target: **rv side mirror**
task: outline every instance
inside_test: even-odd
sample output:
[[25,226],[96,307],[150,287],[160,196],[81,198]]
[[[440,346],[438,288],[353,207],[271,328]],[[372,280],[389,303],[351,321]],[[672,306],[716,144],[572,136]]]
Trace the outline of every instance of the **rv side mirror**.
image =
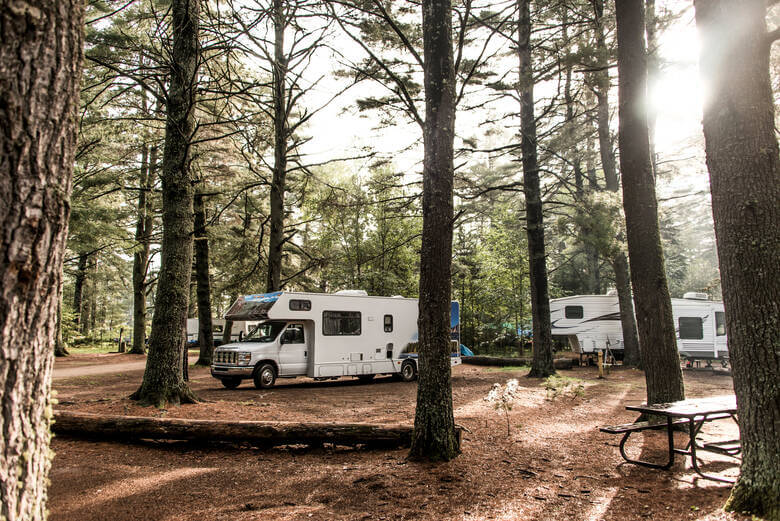
[[295,336],[295,331],[290,330],[286,330],[282,335],[280,342],[282,344],[290,343],[294,340]]

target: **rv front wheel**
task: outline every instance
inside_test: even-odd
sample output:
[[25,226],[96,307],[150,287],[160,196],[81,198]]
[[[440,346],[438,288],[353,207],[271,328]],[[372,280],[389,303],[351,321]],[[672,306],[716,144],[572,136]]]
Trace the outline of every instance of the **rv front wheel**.
[[253,379],[255,387],[259,389],[266,389],[270,388],[274,385],[276,377],[276,371],[273,365],[267,363],[260,366],[254,373]]
[[400,373],[402,381],[406,382],[410,382],[415,380],[417,376],[417,370],[416,365],[414,362],[407,360],[402,364]]

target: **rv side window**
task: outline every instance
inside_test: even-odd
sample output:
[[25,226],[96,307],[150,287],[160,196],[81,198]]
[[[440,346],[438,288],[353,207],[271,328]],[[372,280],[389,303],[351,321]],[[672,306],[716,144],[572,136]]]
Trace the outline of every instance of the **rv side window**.
[[725,312],[715,312],[716,330],[716,336],[726,336],[725,316]]
[[581,319],[584,317],[583,306],[565,306],[565,319]]
[[323,311],[323,335],[330,336],[357,336],[361,335],[361,313],[348,311]]
[[293,311],[311,311],[311,300],[301,300],[293,299],[289,301],[289,309]]
[[678,322],[679,326],[679,333],[680,339],[703,339],[703,322],[701,317],[680,317]]
[[384,315],[384,332],[392,332],[393,330],[393,316],[391,315]]

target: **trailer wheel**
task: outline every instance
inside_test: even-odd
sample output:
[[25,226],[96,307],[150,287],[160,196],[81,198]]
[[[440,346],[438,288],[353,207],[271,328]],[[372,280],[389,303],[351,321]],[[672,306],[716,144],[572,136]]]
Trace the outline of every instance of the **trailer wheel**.
[[414,381],[417,377],[417,370],[416,365],[412,360],[407,360],[402,363],[400,374],[401,380],[405,382],[409,382]]
[[266,363],[258,367],[253,374],[253,378],[254,384],[257,389],[267,389],[273,387],[276,379],[276,371],[273,365]]
[[228,389],[236,389],[241,383],[241,378],[237,377],[226,377],[221,379],[221,382],[224,387]]

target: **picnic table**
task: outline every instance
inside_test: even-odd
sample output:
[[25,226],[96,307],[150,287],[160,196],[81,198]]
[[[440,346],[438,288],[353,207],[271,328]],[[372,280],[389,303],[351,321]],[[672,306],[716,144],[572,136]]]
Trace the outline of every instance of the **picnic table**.
[[[639,421],[629,424],[601,427],[601,431],[616,434],[623,434],[619,447],[622,457],[628,462],[652,468],[667,469],[673,465],[676,453],[690,456],[694,470],[703,478],[721,482],[734,483],[732,479],[704,473],[698,465],[697,451],[708,451],[735,457],[741,453],[740,439],[699,444],[697,438],[704,424],[711,421],[730,418],[737,422],[737,410],[735,395],[726,395],[705,398],[684,400],[669,403],[634,405],[626,406],[627,410],[635,411],[652,418],[662,417],[660,420]],[[666,427],[668,438],[668,461],[664,463],[657,463],[629,458],[625,451],[625,445],[631,434],[650,429],[662,429]],[[687,425],[688,442],[684,449],[675,447],[673,433],[677,425]]]

